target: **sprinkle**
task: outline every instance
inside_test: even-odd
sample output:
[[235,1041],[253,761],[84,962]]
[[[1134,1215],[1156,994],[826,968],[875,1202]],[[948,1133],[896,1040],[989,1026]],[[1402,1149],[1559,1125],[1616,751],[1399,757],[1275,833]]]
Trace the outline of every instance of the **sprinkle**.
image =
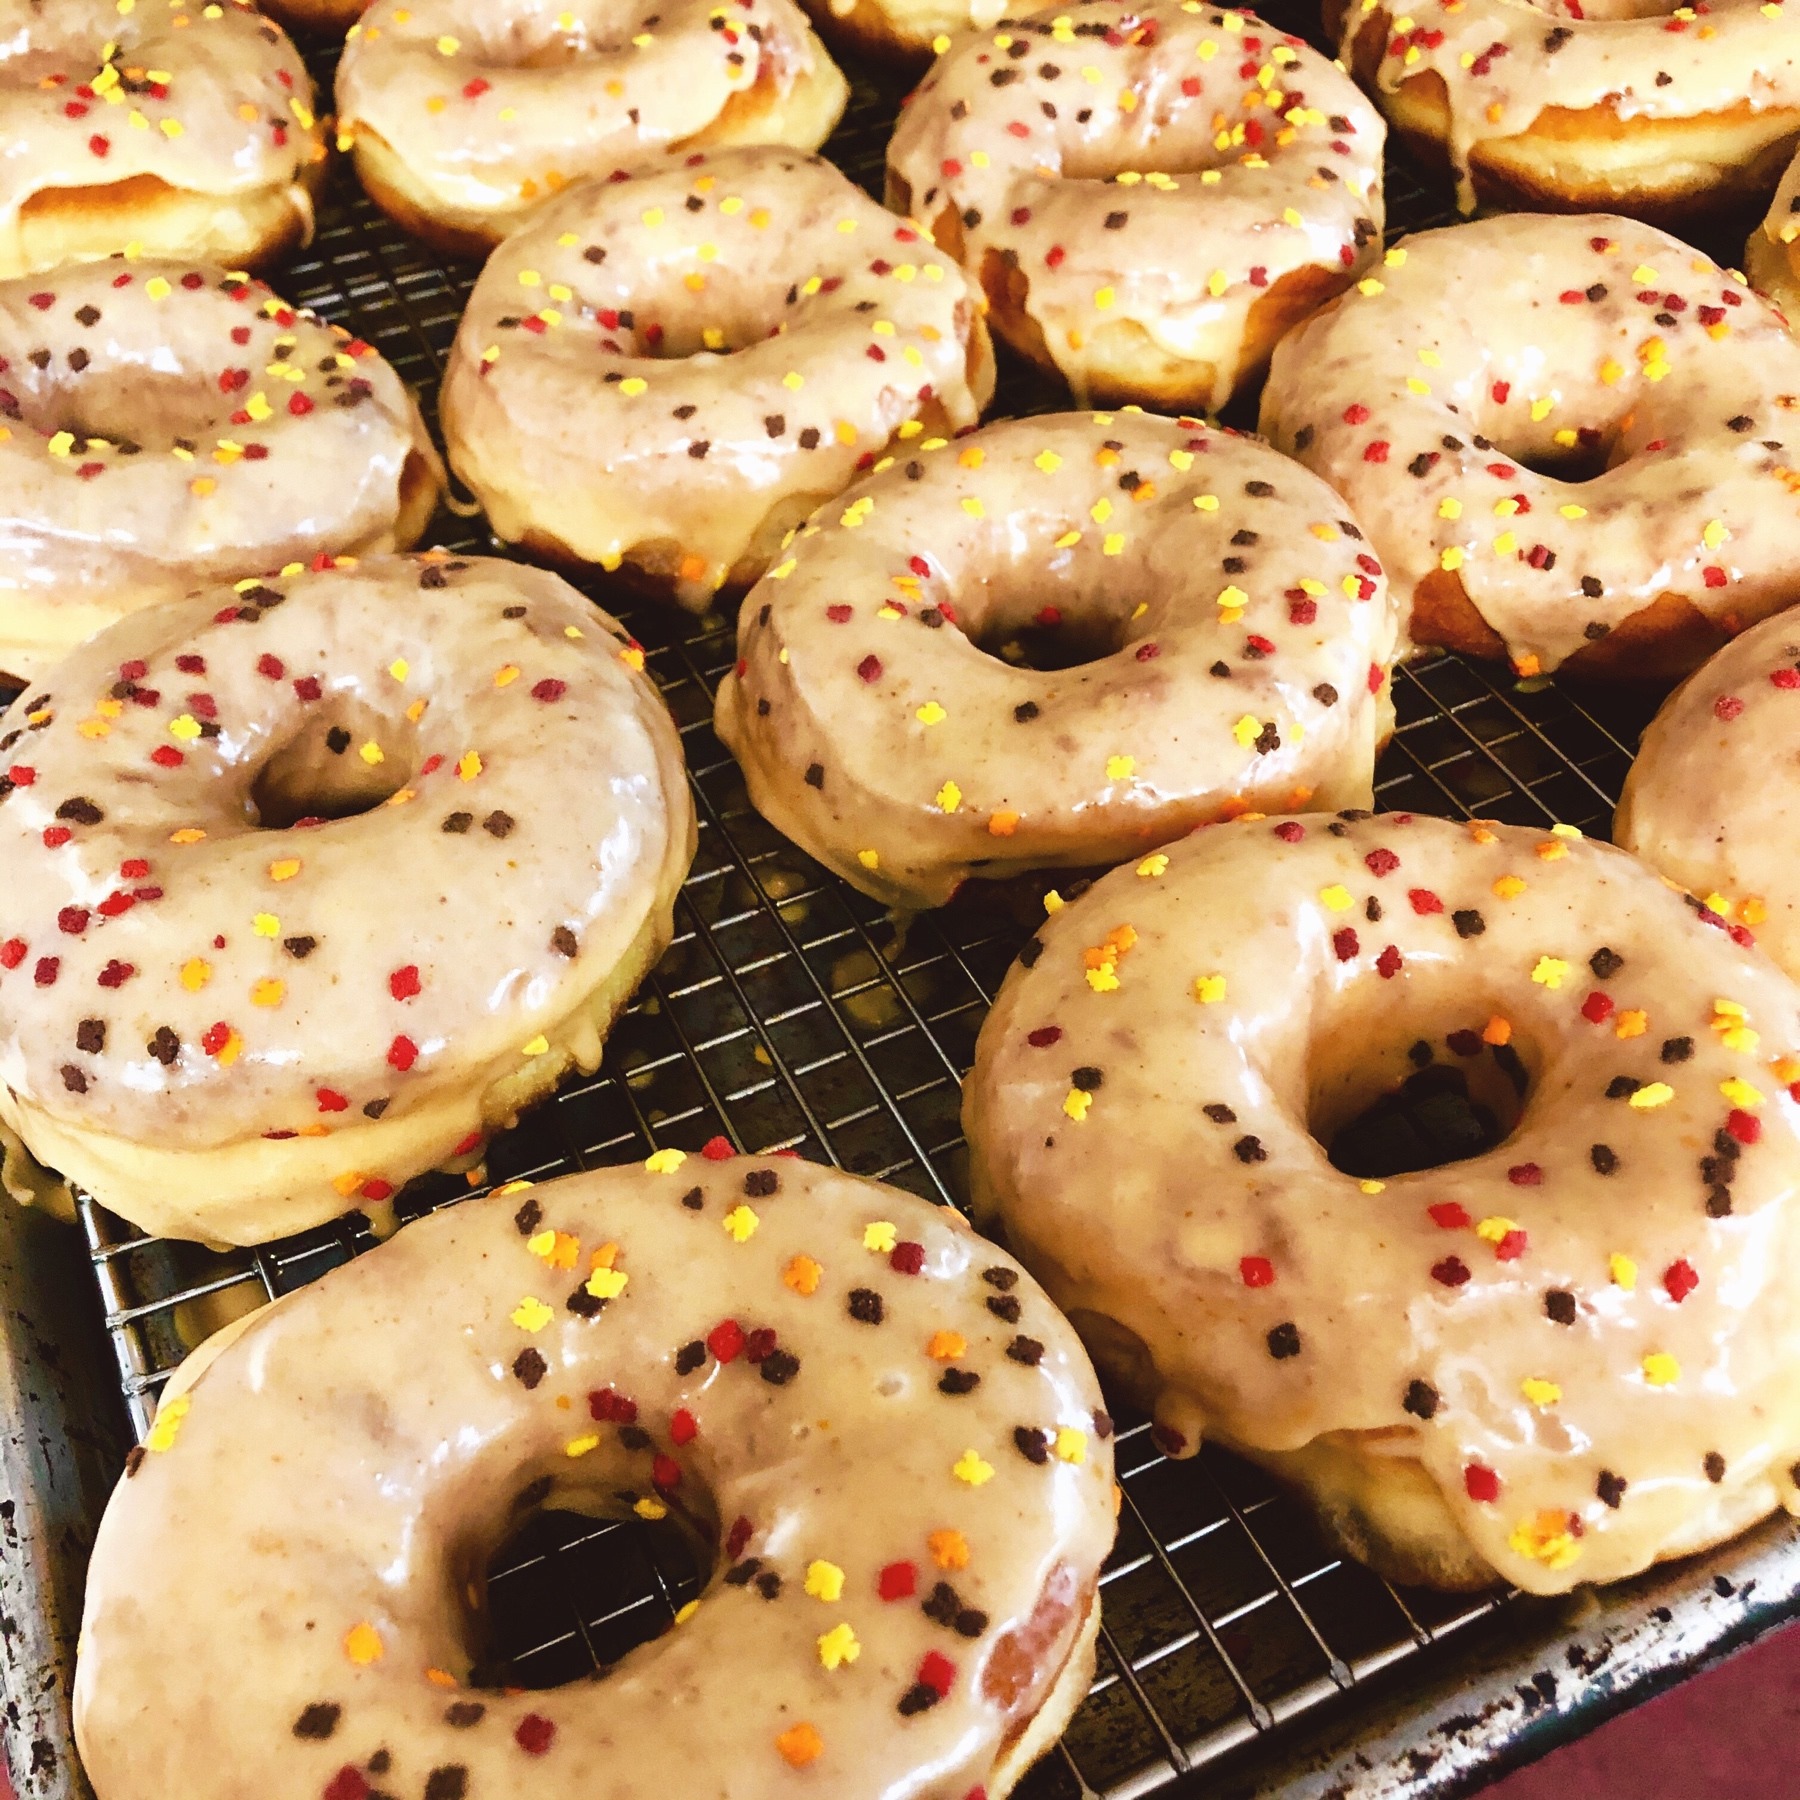
[[926,1539],[936,1567],[948,1572],[968,1567],[971,1554],[965,1535],[958,1530],[946,1528],[934,1531]]
[[1056,1456],[1062,1461],[1073,1464],[1083,1464],[1086,1459],[1086,1434],[1077,1428],[1061,1427],[1057,1430],[1054,1448]]
[[1628,1106],[1638,1110],[1653,1110],[1662,1106],[1674,1097],[1674,1091],[1668,1084],[1658,1081],[1638,1088],[1628,1096]]
[[960,1333],[947,1329],[940,1329],[933,1334],[927,1345],[927,1353],[934,1361],[953,1361],[964,1354],[968,1348],[966,1338]]
[[1159,877],[1166,872],[1169,862],[1168,855],[1159,852],[1148,857],[1138,864],[1135,871],[1138,876],[1146,879]]
[[1541,1378],[1529,1377],[1521,1383],[1521,1391],[1524,1397],[1531,1405],[1542,1408],[1556,1404],[1562,1397],[1562,1389],[1555,1383]]
[[189,1395],[179,1395],[158,1407],[152,1427],[145,1441],[146,1450],[165,1453],[173,1447],[183,1421],[192,1407]]
[[687,1159],[686,1153],[677,1149],[660,1149],[649,1155],[644,1165],[647,1171],[657,1174],[671,1173],[678,1169]]
[[1203,1004],[1213,1004],[1224,1000],[1227,989],[1227,983],[1225,975],[1214,975],[1197,977],[1193,987],[1196,1000]]
[[960,808],[962,797],[962,789],[952,780],[947,780],[933,798],[940,811],[952,815]]
[[536,1297],[527,1296],[519,1303],[510,1316],[514,1325],[530,1333],[536,1333],[549,1324],[554,1316],[553,1309]]
[[1609,1276],[1612,1283],[1626,1292],[1634,1292],[1636,1287],[1638,1271],[1636,1261],[1622,1253],[1614,1253],[1608,1258]]
[[745,1243],[756,1231],[760,1222],[759,1217],[749,1205],[741,1203],[726,1214],[722,1222],[723,1229],[739,1244]]
[[817,1639],[817,1650],[820,1663],[828,1670],[835,1670],[844,1664],[856,1662],[861,1653],[861,1646],[851,1626],[847,1623],[840,1623]]
[[1321,890],[1319,896],[1322,903],[1332,912],[1342,912],[1347,910],[1354,904],[1348,889],[1340,884],[1333,884]]
[[1492,891],[1499,899],[1510,900],[1525,890],[1527,885],[1523,879],[1513,874],[1508,874],[1497,879],[1492,886]]
[[1085,1121],[1092,1104],[1093,1097],[1091,1093],[1072,1087],[1065,1097],[1062,1107],[1063,1112],[1073,1121],[1078,1123]]
[[810,1296],[815,1293],[823,1273],[822,1265],[810,1257],[803,1254],[796,1254],[784,1267],[782,1274],[783,1283],[791,1290],[803,1296]]
[[343,1640],[344,1652],[351,1662],[360,1666],[367,1666],[379,1661],[385,1650],[379,1632],[370,1624],[363,1622],[355,1625],[347,1632]]
[[1532,982],[1554,991],[1560,989],[1564,976],[1569,972],[1569,964],[1565,961],[1547,956],[1540,956],[1531,973]]
[[599,1446],[600,1439],[598,1434],[587,1434],[568,1441],[564,1447],[565,1455],[572,1459],[586,1455]]
[[843,1568],[827,1561],[815,1560],[807,1568],[803,1590],[811,1597],[829,1603],[836,1603],[841,1597],[845,1579]]
[[890,1254],[896,1246],[898,1239],[896,1226],[890,1222],[883,1220],[869,1223],[864,1229],[862,1241],[866,1250],[884,1255]]
[[818,1731],[811,1723],[801,1722],[782,1732],[775,1739],[776,1748],[786,1762],[793,1768],[802,1768],[814,1762],[823,1752],[823,1740]]
[[[1719,1092],[1735,1106],[1748,1110],[1752,1110],[1764,1103],[1765,1096],[1749,1082],[1734,1076],[1720,1083]],[[1633,1095],[1632,1104],[1638,1104],[1639,1096]]]
[[1646,1381],[1653,1386],[1668,1386],[1678,1381],[1681,1372],[1679,1363],[1673,1355],[1665,1352],[1654,1352],[1644,1357],[1641,1367]]
[[993,1466],[984,1460],[974,1448],[966,1450],[953,1466],[952,1473],[959,1480],[973,1487],[980,1487],[992,1478],[994,1471]]

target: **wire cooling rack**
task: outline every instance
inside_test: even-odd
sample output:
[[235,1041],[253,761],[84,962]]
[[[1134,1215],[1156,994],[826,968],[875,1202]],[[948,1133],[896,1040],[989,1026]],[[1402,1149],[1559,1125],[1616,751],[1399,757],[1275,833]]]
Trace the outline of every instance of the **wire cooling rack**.
[[[985,1010],[1035,915],[1041,890],[1020,882],[974,892],[902,926],[815,864],[758,817],[710,725],[715,684],[735,655],[734,621],[628,604],[623,611],[681,730],[700,815],[699,851],[678,905],[675,942],[609,1040],[601,1074],[565,1088],[492,1146],[483,1179],[544,1178],[727,1136],[748,1151],[785,1148],[955,1204],[966,1195],[958,1093]],[[1461,1734],[1476,1774],[1497,1752],[1470,1715],[1444,1714],[1452,1656],[1492,1648],[1500,1694],[1527,1716],[1558,1692],[1554,1673],[1524,1677],[1542,1637],[1524,1600],[1402,1592],[1325,1549],[1294,1500],[1224,1453],[1177,1465],[1162,1458],[1141,1421],[1118,1435],[1122,1532],[1106,1571],[1098,1678],[1058,1749],[1025,1782],[1025,1800],[1121,1800],[1178,1784],[1249,1793],[1337,1708],[1402,1673],[1412,1685],[1384,1728]],[[1529,681],[1445,656],[1397,672],[1398,731],[1378,770],[1382,806],[1541,824],[1562,820],[1603,836],[1650,701]],[[524,1686],[549,1686],[581,1675],[661,1631],[705,1580],[677,1539],[651,1527],[542,1516],[494,1561],[486,1674]],[[131,1423],[143,1435],[162,1384],[186,1352],[225,1321],[314,1279],[373,1242],[360,1215],[255,1252],[218,1253],[146,1237],[87,1201],[80,1216]],[[428,409],[475,270],[443,262],[376,213],[341,167],[323,206],[312,252],[277,278],[278,290],[372,341],[420,391]],[[875,191],[899,89],[857,75],[850,113],[827,154]],[[1389,231],[1449,222],[1448,191],[1393,165],[1388,176]],[[1003,378],[999,413],[1058,405],[1057,394],[1014,367]],[[480,1191],[462,1180],[436,1176],[403,1197],[403,1219]],[[1728,1629],[1718,1620],[1661,1658],[1664,1679],[1720,1645]],[[1399,1792],[1425,1793],[1443,1751],[1402,1753]],[[480,526],[445,512],[436,539],[455,549],[494,549]],[[1643,1615],[1654,1637],[1675,1615],[1662,1605]],[[1285,0],[1266,12],[1307,31]],[[333,56],[311,58],[326,93]]]

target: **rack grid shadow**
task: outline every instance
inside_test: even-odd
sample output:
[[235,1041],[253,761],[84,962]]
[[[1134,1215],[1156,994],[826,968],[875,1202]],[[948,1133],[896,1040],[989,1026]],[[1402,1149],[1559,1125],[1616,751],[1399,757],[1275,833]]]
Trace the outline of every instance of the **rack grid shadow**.
[[[600,1074],[565,1087],[491,1147],[485,1179],[547,1178],[726,1136],[747,1151],[790,1149],[955,1205],[965,1198],[959,1092],[983,1015],[1029,924],[1016,890],[995,889],[900,925],[789,844],[749,807],[740,774],[711,731],[713,687],[736,653],[733,621],[641,605],[620,607],[681,730],[700,816],[699,852],[679,900],[675,942],[609,1040]],[[1139,1420],[1120,1430],[1121,1535],[1106,1571],[1099,1676],[1059,1747],[1020,1788],[1025,1800],[1144,1795],[1221,1765],[1252,1782],[1258,1759],[1348,1689],[1493,1627],[1521,1602],[1401,1591],[1324,1548],[1296,1501],[1224,1453],[1171,1464]],[[1378,769],[1381,807],[1540,824],[1562,821],[1603,836],[1648,705],[1639,697],[1589,693],[1441,656],[1397,672],[1398,729]],[[490,1598],[492,1649],[517,1684],[544,1687],[581,1676],[665,1628],[705,1581],[676,1542],[650,1527],[550,1515],[536,1521],[495,1561]],[[222,1322],[312,1280],[374,1241],[361,1215],[254,1252],[219,1253],[144,1237],[87,1200],[81,1219],[132,1425],[144,1434],[161,1386],[185,1353]],[[373,342],[430,403],[475,270],[446,264],[379,215],[339,167],[310,253],[276,277],[277,290]],[[874,189],[899,90],[857,76],[850,113],[826,154]],[[1389,166],[1389,231],[1449,222],[1447,190]],[[1065,405],[1044,381],[1007,369],[998,414]],[[432,1177],[403,1196],[403,1219],[480,1192],[459,1178]],[[480,522],[444,512],[431,539],[455,550],[494,551]],[[311,59],[326,90],[329,52]]]

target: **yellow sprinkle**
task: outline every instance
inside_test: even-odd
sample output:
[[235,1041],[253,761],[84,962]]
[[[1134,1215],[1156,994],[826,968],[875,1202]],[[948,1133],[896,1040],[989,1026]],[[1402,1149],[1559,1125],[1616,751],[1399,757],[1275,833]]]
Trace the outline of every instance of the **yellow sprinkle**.
[[835,1670],[843,1664],[856,1662],[861,1653],[861,1647],[849,1623],[840,1623],[817,1639],[819,1662],[828,1670]]
[[827,1603],[835,1603],[841,1598],[845,1580],[844,1569],[828,1561],[816,1560],[809,1564],[804,1581],[804,1590],[807,1595]]
[[1497,879],[1492,885],[1492,892],[1500,899],[1509,900],[1526,890],[1527,883],[1521,878],[1511,873]]
[[471,750],[460,758],[456,766],[458,777],[465,782],[473,781],[482,771],[483,765],[482,760],[478,753]]
[[722,1228],[739,1244],[745,1243],[756,1231],[760,1222],[759,1217],[747,1204],[740,1204],[727,1213],[722,1221]]
[[1195,999],[1202,1004],[1214,1004],[1224,1000],[1227,992],[1227,982],[1224,975],[1214,975],[1197,977],[1194,984]]
[[994,1471],[992,1465],[983,1460],[974,1448],[967,1449],[953,1466],[952,1472],[957,1479],[973,1487],[980,1487],[993,1477]]
[[1439,567],[1446,572],[1454,572],[1464,566],[1465,554],[1460,546],[1448,546],[1440,554]]
[[536,1333],[550,1323],[554,1316],[553,1309],[535,1296],[526,1296],[509,1316],[514,1325],[530,1333]]
[[1116,298],[1115,290],[1109,285],[1098,290],[1094,296],[1094,304],[1097,310],[1109,310],[1113,305]]
[[377,766],[385,760],[385,755],[378,743],[370,739],[359,747],[359,756],[368,766]]
[[1667,1084],[1657,1080],[1637,1089],[1629,1096],[1628,1105],[1636,1110],[1653,1110],[1662,1106],[1674,1097],[1674,1090]]
[[1204,494],[1194,498],[1193,504],[1195,508],[1204,512],[1215,512],[1219,510],[1220,503],[1216,496],[1211,494]]
[[665,1503],[653,1496],[644,1496],[635,1502],[633,1509],[637,1516],[650,1521],[662,1520],[668,1516],[668,1509]]
[[1136,866],[1136,874],[1141,878],[1149,879],[1159,877],[1166,872],[1169,862],[1168,856],[1164,853],[1158,852],[1147,857]]
[[885,1255],[893,1251],[898,1241],[896,1225],[888,1221],[879,1220],[869,1223],[864,1229],[862,1242],[865,1250]]
[[1729,533],[1722,521],[1715,519],[1708,522],[1703,529],[1702,535],[1703,543],[1708,550],[1716,550],[1727,540]]
[[687,1154],[679,1149],[665,1148],[653,1152],[646,1160],[644,1165],[647,1171],[658,1174],[674,1172],[686,1162]]
[[1347,888],[1341,884],[1333,884],[1320,890],[1319,899],[1331,912],[1342,912],[1348,910],[1353,904],[1353,900]]
[[599,1446],[600,1436],[596,1433],[584,1435],[569,1441],[564,1448],[566,1456],[573,1459],[586,1455]]
[[1519,1229],[1518,1221],[1502,1216],[1490,1216],[1480,1221],[1476,1227],[1477,1236],[1485,1242],[1499,1244],[1513,1231]]
[[279,1005],[285,993],[285,985],[282,981],[272,978],[266,978],[256,982],[251,988],[250,997],[253,1004],[263,1008],[271,1008]]
[[945,782],[934,797],[939,810],[947,814],[953,814],[960,808],[962,797],[962,789],[952,780]]
[[172,1448],[180,1431],[181,1425],[191,1408],[191,1396],[184,1394],[170,1399],[158,1407],[152,1427],[145,1441],[146,1449],[153,1452],[166,1452]]
[[343,1649],[349,1660],[360,1666],[367,1666],[379,1661],[384,1652],[384,1645],[379,1632],[370,1624],[363,1622],[352,1627],[343,1638]]
[[183,988],[190,992],[198,992],[207,985],[212,975],[212,966],[203,959],[196,957],[189,960],[182,965],[180,972],[180,978]]
[[585,1284],[585,1290],[590,1296],[603,1300],[611,1300],[620,1297],[628,1286],[630,1278],[628,1272],[608,1267],[601,1267],[593,1270]]
[[170,283],[163,277],[158,276],[152,278],[145,283],[145,293],[153,300],[161,300],[167,297],[172,291]]
[[1062,1108],[1063,1112],[1074,1122],[1084,1122],[1092,1104],[1092,1094],[1083,1090],[1071,1088],[1065,1097]]
[[1053,473],[1062,466],[1062,458],[1053,452],[1046,449],[1034,458],[1034,465],[1042,472],[1048,474]]
[[[1719,1092],[1734,1105],[1751,1111],[1762,1105],[1765,1097],[1760,1090],[1741,1078],[1733,1076],[1720,1083]],[[1633,1104],[1637,1103],[1638,1095],[1633,1095]]]
[[1559,990],[1564,976],[1569,972],[1569,964],[1564,960],[1541,955],[1530,974],[1534,984],[1542,985],[1553,991]]
[[277,916],[266,912],[258,912],[253,917],[252,923],[255,934],[262,937],[273,938],[280,935],[280,923]]
[[1074,1427],[1062,1427],[1057,1430],[1054,1448],[1056,1456],[1062,1461],[1073,1464],[1085,1463],[1087,1438],[1084,1432]]
[[1541,1378],[1529,1377],[1521,1383],[1521,1393],[1531,1405],[1542,1408],[1556,1404],[1562,1397],[1562,1389],[1555,1383]]
[[1680,1377],[1680,1365],[1674,1356],[1665,1352],[1654,1352],[1644,1356],[1641,1367],[1646,1381],[1653,1386],[1666,1386],[1675,1383]]
[[915,717],[922,724],[929,727],[941,722],[947,717],[946,710],[936,700],[926,702],[916,710]]
[[1262,733],[1262,723],[1252,715],[1247,714],[1239,717],[1231,728],[1234,739],[1241,748],[1248,748],[1255,743]]
[[1109,781],[1122,781],[1130,778],[1135,768],[1135,758],[1129,755],[1116,754],[1109,757],[1106,764],[1106,776]]
[[276,882],[286,881],[298,874],[302,866],[301,860],[297,858],[282,858],[269,863],[267,871],[269,877]]

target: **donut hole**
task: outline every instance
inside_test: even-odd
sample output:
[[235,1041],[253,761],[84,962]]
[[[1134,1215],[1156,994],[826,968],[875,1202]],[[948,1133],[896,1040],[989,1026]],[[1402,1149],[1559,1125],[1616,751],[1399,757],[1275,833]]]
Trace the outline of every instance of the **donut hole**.
[[20,401],[26,422],[47,433],[68,432],[75,440],[70,454],[79,455],[91,440],[102,440],[128,454],[147,448],[165,450],[175,444],[209,442],[228,429],[229,408],[222,410],[217,382],[201,374],[148,369],[134,360],[97,357],[79,371],[55,366],[25,386]]
[[1055,601],[1045,602],[1041,586],[1029,594],[1008,594],[970,585],[959,598],[957,623],[973,647],[1016,668],[1037,671],[1060,671],[1097,662],[1120,651],[1129,641],[1131,613],[1136,610],[1136,594],[1058,592]]
[[[283,831],[300,823],[346,819],[367,813],[382,805],[411,779],[414,765],[405,734],[394,730],[394,721],[359,703],[312,709],[292,735],[276,745],[257,768],[246,794],[246,811],[252,828]],[[372,763],[363,753],[363,747],[375,743],[381,746],[382,761]]]
[[[1488,1011],[1464,1004],[1439,1012],[1429,1035],[1408,1032],[1359,1039],[1356,1033],[1325,1031],[1315,1036],[1315,1061],[1309,1073],[1307,1127],[1334,1168],[1359,1179],[1378,1179],[1465,1162],[1495,1149],[1515,1132],[1526,1109],[1535,1075],[1529,1045],[1489,1041],[1501,1034]],[[1443,1019],[1459,1020],[1446,1031]]]
[[[779,268],[751,270],[716,262],[707,266],[705,287],[697,292],[676,279],[656,291],[636,295],[631,305],[614,310],[593,299],[601,346],[628,357],[654,361],[679,361],[705,354],[726,357],[765,341],[782,328],[790,334],[804,328],[811,298],[781,281]],[[628,371],[619,370],[620,379],[628,378]]]
[[673,1514],[662,1520],[594,1516],[559,1504],[534,1507],[492,1553],[468,1606],[467,1644],[474,1656],[469,1685],[486,1689],[519,1688],[542,1691],[591,1677],[669,1630],[676,1609],[701,1595],[711,1573],[713,1558],[705,1539]]

